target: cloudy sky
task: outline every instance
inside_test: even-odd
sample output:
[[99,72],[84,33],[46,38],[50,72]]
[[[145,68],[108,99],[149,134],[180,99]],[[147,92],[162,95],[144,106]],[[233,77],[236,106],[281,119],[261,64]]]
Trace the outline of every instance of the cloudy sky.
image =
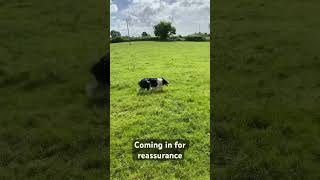
[[199,31],[199,24],[200,26],[200,31],[209,33],[210,13],[210,0],[111,0],[110,4],[111,22],[111,30],[115,30],[120,31],[122,35],[127,35],[126,22],[127,18],[129,23],[130,36],[140,36],[143,31],[153,35],[153,26],[162,20],[169,21],[176,27],[176,35],[185,35],[192,34]]

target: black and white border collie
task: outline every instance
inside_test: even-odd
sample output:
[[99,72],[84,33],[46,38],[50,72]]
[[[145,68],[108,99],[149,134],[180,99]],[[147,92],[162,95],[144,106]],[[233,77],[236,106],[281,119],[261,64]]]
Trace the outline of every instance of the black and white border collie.
[[140,85],[141,89],[148,89],[146,90],[155,89],[159,89],[165,85],[168,86],[169,82],[167,81],[163,78],[146,78],[142,79],[139,83],[139,87]]
[[86,90],[88,96],[91,97],[99,98],[106,97],[106,91],[108,86],[110,86],[110,55],[108,51],[106,54],[107,55],[102,56],[98,62],[97,62],[91,67],[90,72],[93,76],[95,80],[94,82],[87,85]]

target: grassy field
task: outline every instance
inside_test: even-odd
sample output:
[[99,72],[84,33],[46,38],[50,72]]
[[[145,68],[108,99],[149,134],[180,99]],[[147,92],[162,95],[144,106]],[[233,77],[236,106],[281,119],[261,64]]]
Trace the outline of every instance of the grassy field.
[[106,46],[105,25],[105,1],[79,1],[75,2],[70,0],[56,1],[46,1],[34,0],[30,1],[18,0],[11,1],[0,1],[0,57],[0,179],[104,179],[106,175],[106,159],[104,138],[106,122],[105,108],[101,105],[95,105],[89,102],[85,94],[85,85],[92,80],[89,73],[90,66],[97,61],[105,52]]
[[[210,51],[210,42],[135,42],[130,45],[129,43],[111,44],[111,85],[110,89],[111,123],[111,178],[117,179],[209,179],[209,149],[210,131],[209,124],[210,68],[209,55]],[[190,141],[190,147],[185,153],[185,159],[181,161],[132,161],[131,148],[133,140],[138,139],[152,139],[185,139]],[[144,77],[163,77],[170,82],[169,87],[164,87],[163,91],[151,93],[138,94],[138,82]]]
[[213,106],[214,124],[214,143],[213,147],[214,165],[213,171],[215,179],[320,179],[320,114],[319,110],[320,98],[320,56],[319,51],[320,43],[320,20],[318,22],[320,2],[312,0],[308,1],[290,0],[271,1],[262,0],[258,1],[246,0],[235,1],[227,0],[225,1],[215,1],[212,11],[212,20],[214,36],[212,42],[214,50],[214,69],[212,74],[214,90]]

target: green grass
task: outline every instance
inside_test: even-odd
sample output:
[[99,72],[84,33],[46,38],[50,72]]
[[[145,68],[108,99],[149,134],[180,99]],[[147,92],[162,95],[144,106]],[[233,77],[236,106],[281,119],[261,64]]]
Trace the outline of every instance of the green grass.
[[[206,42],[136,42],[129,44],[130,43],[111,44],[111,85],[110,89],[111,123],[111,178],[118,179],[209,179],[209,150],[210,130],[209,126],[210,70],[209,54],[210,43]],[[131,146],[134,139],[152,139],[185,139],[190,141],[190,147],[185,153],[185,159],[181,161],[133,161],[131,153]],[[169,86],[163,88],[163,91],[158,92],[138,94],[138,82],[144,77],[163,77],[170,82]]]
[[90,66],[97,61],[105,52],[105,37],[104,20],[106,8],[104,1],[79,1],[75,2],[70,0],[58,1],[45,1],[36,0],[30,1],[15,0],[11,1],[0,1],[0,20],[1,24],[0,33],[0,95],[0,179],[103,179],[106,175],[106,157],[104,148],[105,124],[105,107],[98,105],[94,106],[85,95],[85,85],[92,80],[89,73]]
[[214,178],[219,179],[320,179],[320,160],[319,156],[320,148],[320,115],[319,111],[320,97],[320,70],[319,37],[320,24],[318,20],[320,1],[283,0],[270,2],[265,0],[257,1],[246,0],[236,1],[228,0],[215,2],[213,8],[213,31],[215,35],[213,39],[214,57],[214,69],[212,74],[214,90],[213,107],[214,125],[214,143],[213,147],[214,163]]

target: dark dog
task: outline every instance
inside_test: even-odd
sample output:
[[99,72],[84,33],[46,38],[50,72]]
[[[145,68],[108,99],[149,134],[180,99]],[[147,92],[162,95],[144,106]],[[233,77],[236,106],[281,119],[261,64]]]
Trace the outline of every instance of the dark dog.
[[98,83],[105,86],[108,85],[110,85],[110,58],[109,51],[106,55],[100,58],[100,61],[93,65],[90,71],[93,75]]
[[148,90],[156,88],[160,88],[165,85],[168,86],[169,82],[164,79],[165,78],[146,78],[142,79],[139,83],[139,85],[142,89],[146,89]]
[[106,97],[106,91],[108,86],[110,86],[110,55],[108,51],[107,54],[100,58],[100,60],[91,67],[90,72],[93,76],[95,78],[95,82],[88,84],[86,88],[87,94],[90,97],[96,97],[94,98],[101,97]]

